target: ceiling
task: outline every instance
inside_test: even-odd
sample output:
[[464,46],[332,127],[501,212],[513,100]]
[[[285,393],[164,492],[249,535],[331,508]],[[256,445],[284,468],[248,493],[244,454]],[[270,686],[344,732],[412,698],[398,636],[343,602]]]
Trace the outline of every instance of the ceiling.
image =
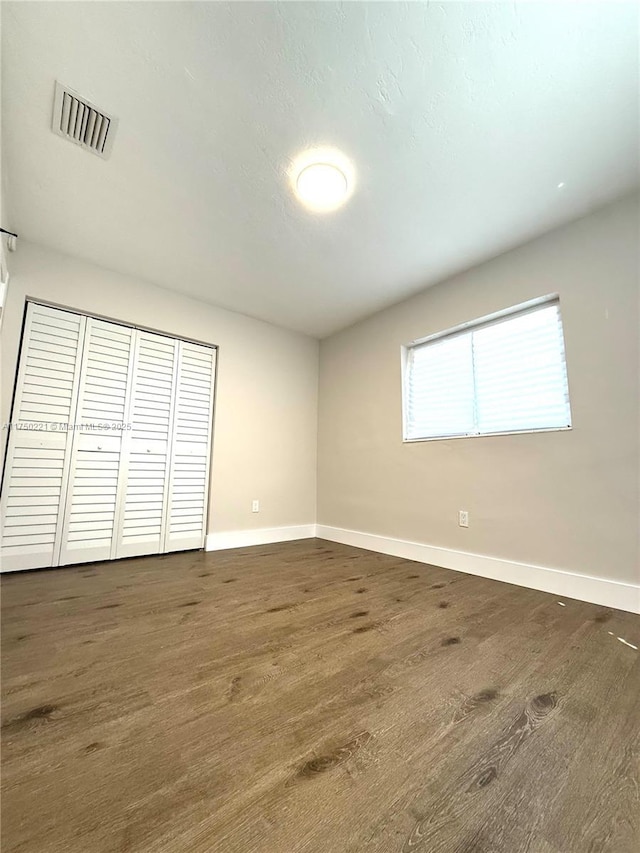
[[[635,3],[423,3],[3,2],[3,158],[10,224],[22,237],[234,310],[320,337],[630,191],[638,182],[638,10]],[[356,190],[346,206],[330,214],[310,213],[291,194],[286,171],[299,151],[318,144],[339,147],[353,162],[357,172]],[[55,79],[120,119],[111,157],[104,161],[54,134],[50,129]]]

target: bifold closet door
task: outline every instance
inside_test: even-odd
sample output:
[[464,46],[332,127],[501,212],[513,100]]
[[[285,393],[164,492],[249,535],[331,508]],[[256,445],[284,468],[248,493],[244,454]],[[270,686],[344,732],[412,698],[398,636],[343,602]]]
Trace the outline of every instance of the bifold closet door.
[[207,496],[209,483],[210,450],[214,396],[216,351],[212,348],[180,340],[178,347],[177,381],[174,420],[170,459],[168,510],[164,541],[164,552],[200,548],[205,545]]
[[67,426],[74,421],[80,362],[80,355],[86,319],[79,315],[35,304],[28,304],[12,417],[13,423],[9,436],[2,492],[2,569],[6,571],[57,565],[63,522],[62,510],[69,474],[70,449],[74,433]]
[[73,435],[70,468],[59,565],[111,559],[112,555],[117,508],[122,479],[121,474],[122,444],[132,377],[134,329],[87,317],[78,394],[76,423]]
[[35,304],[28,304],[14,407],[15,428],[11,428],[1,506],[3,570],[64,565],[203,547],[205,534],[215,372],[215,349],[122,325]]
[[170,444],[175,403],[175,381],[179,342],[175,339],[138,330],[135,351],[133,377],[127,420],[132,429],[123,432],[122,469],[122,488],[119,503],[119,516],[113,557],[122,557],[156,553],[164,551],[164,532],[167,516]]

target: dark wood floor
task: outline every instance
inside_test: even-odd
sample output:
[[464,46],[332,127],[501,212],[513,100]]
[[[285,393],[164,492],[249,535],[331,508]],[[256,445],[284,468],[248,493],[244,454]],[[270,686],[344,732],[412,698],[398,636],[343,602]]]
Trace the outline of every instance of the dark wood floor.
[[596,853],[635,853],[639,839],[640,654],[616,638],[640,646],[640,620],[632,615],[549,595],[317,540],[206,554],[200,552],[5,576],[2,580],[3,696],[2,853],[377,853]]

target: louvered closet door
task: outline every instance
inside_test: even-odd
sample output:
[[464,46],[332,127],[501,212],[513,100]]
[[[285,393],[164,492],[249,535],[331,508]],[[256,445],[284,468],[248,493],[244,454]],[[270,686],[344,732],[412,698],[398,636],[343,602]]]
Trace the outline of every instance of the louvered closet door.
[[137,337],[130,405],[127,419],[132,428],[123,437],[123,480],[117,538],[114,556],[119,557],[158,553],[163,550],[164,528],[167,511],[170,443],[174,405],[176,365],[178,352],[178,340],[160,335],[139,331]]
[[80,428],[74,431],[70,471],[60,561],[61,565],[111,558],[116,518],[116,510],[121,467],[122,425],[126,423],[127,400],[130,390],[134,329],[91,318],[87,318],[78,397],[77,418]]
[[186,342],[179,342],[176,398],[173,436],[172,440],[169,485],[169,498],[164,551],[173,551],[204,547],[211,435],[215,372],[215,349]]
[[29,303],[27,314],[12,417],[15,426],[10,430],[1,506],[2,528],[2,571],[53,566],[57,561],[63,519],[61,509],[68,478],[72,432],[65,428],[75,417],[75,401],[85,318],[79,315]]

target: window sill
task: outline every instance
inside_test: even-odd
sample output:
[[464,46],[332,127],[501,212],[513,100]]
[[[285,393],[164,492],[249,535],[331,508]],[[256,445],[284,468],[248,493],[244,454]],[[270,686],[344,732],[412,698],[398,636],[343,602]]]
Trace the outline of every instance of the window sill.
[[563,427],[556,427],[535,429],[515,430],[511,430],[499,432],[463,434],[458,434],[412,438],[402,438],[403,444],[410,444],[435,441],[445,441],[463,439],[471,439],[500,436],[534,434],[556,432],[567,432],[573,430],[573,425]]

